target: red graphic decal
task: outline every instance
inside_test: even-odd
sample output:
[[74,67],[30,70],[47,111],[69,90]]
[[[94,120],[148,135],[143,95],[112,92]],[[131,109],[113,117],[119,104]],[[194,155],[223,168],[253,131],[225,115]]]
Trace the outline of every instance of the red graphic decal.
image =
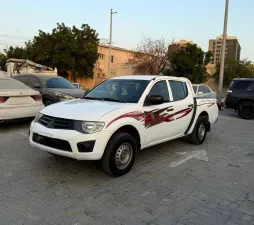
[[192,110],[191,108],[187,108],[183,110],[177,112],[176,115],[182,113],[184,113],[182,115],[174,119],[176,119],[177,120],[184,117],[189,114]]
[[139,121],[142,121],[142,118],[144,118],[144,113],[138,112],[134,112],[136,111],[128,113],[127,113],[120,116],[116,118],[109,122],[107,126],[106,125],[106,129],[108,127],[114,122],[120,119],[129,117],[132,118],[133,118]]
[[[132,118],[144,123],[145,128],[149,128],[153,126],[157,125],[163,122],[171,122],[175,120],[177,120],[184,117],[189,114],[192,110],[192,108],[187,108],[171,114],[170,114],[166,111],[171,109],[171,107],[167,107],[162,109],[157,109],[150,111],[145,111],[144,113],[140,112],[136,112],[136,111],[124,114],[114,119],[107,124],[106,128],[110,126],[111,124],[120,119],[130,117],[128,118]],[[173,117],[177,115],[178,115],[181,114],[179,117],[175,118]]]

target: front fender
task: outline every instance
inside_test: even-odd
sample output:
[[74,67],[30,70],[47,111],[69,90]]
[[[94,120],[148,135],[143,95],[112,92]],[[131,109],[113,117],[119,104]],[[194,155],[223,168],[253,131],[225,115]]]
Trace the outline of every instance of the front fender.
[[110,121],[107,123],[106,124],[104,129],[110,133],[110,139],[116,131],[125,126],[130,126],[134,127],[137,131],[139,135],[140,139],[141,149],[144,143],[144,136],[143,134],[145,129],[144,125],[144,121],[136,119],[130,117],[126,117],[124,118],[120,118],[114,119]]

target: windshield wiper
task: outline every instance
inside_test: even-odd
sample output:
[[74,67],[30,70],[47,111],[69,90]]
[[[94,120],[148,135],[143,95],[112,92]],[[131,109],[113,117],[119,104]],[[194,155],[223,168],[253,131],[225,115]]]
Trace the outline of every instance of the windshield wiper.
[[108,101],[119,102],[124,103],[128,103],[126,101],[118,100],[120,99],[110,98],[103,98],[103,100]]
[[104,100],[103,98],[89,97],[84,96],[83,99],[97,100],[105,101]]

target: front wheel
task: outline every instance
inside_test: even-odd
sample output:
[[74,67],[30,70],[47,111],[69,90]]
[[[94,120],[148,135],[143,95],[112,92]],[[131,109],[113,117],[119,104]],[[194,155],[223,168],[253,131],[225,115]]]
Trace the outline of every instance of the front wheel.
[[105,172],[110,175],[117,176],[115,177],[121,176],[129,172],[133,165],[135,160],[137,148],[137,144],[135,138],[131,135],[127,133],[116,133],[111,139],[108,144],[105,150],[104,154],[102,158],[102,165]]
[[252,119],[254,116],[254,104],[250,102],[244,102],[240,104],[238,108],[238,115],[243,119]]
[[198,145],[202,144],[205,140],[206,139],[207,131],[208,118],[206,117],[199,117],[197,120],[196,124],[192,132],[188,137],[189,142],[193,143],[194,144]]

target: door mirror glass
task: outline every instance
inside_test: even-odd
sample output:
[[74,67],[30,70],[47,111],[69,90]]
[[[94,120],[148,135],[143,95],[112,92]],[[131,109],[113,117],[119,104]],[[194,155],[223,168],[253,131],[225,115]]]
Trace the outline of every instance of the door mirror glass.
[[148,97],[148,103],[152,105],[158,105],[163,103],[164,101],[163,97],[159,95],[152,95]]

